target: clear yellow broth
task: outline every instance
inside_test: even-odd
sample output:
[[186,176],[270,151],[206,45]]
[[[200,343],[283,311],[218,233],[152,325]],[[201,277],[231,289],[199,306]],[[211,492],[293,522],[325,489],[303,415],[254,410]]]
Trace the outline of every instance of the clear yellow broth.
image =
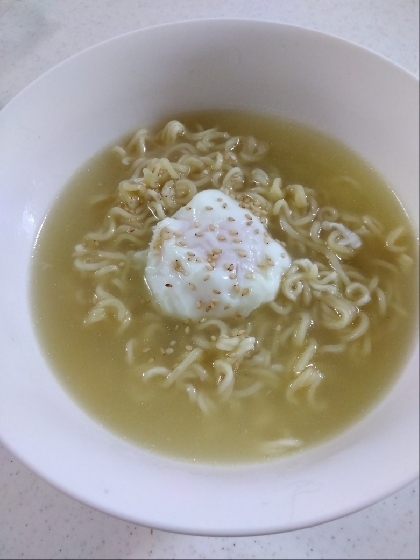
[[[91,325],[83,324],[88,308],[78,301],[77,294],[84,284],[73,265],[72,251],[86,233],[101,227],[105,210],[100,204],[92,207],[90,201],[94,195],[111,192],[128,176],[120,157],[108,147],[92,158],[73,176],[46,217],[34,250],[32,277],[32,301],[35,326],[42,348],[58,378],[81,407],[102,425],[122,438],[159,453],[199,462],[241,462],[260,461],[271,457],[261,451],[261,443],[284,437],[298,437],[303,443],[299,451],[337,435],[366,414],[392,385],[403,365],[413,341],[417,304],[417,242],[404,210],[390,188],[365,161],[337,141],[305,126],[273,116],[229,111],[213,111],[176,116],[192,130],[198,122],[205,128],[216,126],[235,135],[252,135],[269,143],[270,151],[262,166],[277,168],[284,184],[299,183],[317,190],[325,203],[358,214],[369,214],[381,222],[387,231],[403,225],[410,231],[408,254],[415,260],[412,273],[396,277],[404,315],[389,311],[372,331],[372,352],[367,356],[331,354],[322,358],[323,381],[317,390],[317,396],[327,407],[317,411],[302,402],[294,405],[285,399],[286,380],[258,397],[245,399],[241,406],[232,406],[229,401],[218,406],[216,411],[206,415],[182,392],[174,388],[162,389],[159,380],[146,383],[127,366],[125,351],[125,342],[145,328],[151,308],[147,302],[150,298],[141,274],[131,273],[127,303],[134,317],[126,333],[116,334],[115,322],[102,322]],[[180,321],[162,316],[159,336],[148,342],[156,356],[175,339],[179,345],[189,345],[189,337]],[[250,319],[260,323],[278,324],[280,318],[266,305],[253,312]],[[357,263],[361,270],[370,266],[370,259],[382,257],[361,252]]]

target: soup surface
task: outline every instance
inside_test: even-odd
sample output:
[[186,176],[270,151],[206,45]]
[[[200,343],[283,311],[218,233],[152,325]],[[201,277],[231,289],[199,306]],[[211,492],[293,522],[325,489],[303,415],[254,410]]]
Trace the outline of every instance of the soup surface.
[[[337,434],[370,410],[395,379],[412,342],[417,304],[417,243],[406,214],[391,190],[366,163],[340,143],[302,125],[270,116],[236,112],[216,111],[176,116],[178,120],[141,130],[94,156],[73,177],[45,219],[34,250],[32,295],[34,318],[41,344],[56,374],[81,406],[102,424],[120,436],[152,450],[190,460],[224,462],[255,461],[299,451]],[[218,190],[248,212],[245,226],[279,241],[292,263],[282,272],[277,296],[250,312],[220,313],[218,297],[206,301],[202,316],[165,313],[156,301],[159,290],[145,280],[146,267],[151,265],[149,247],[154,227],[189,204],[199,190]],[[246,250],[238,249],[238,263],[223,263],[233,291],[245,297],[259,285],[238,286],[236,279]],[[195,289],[200,290],[224,257],[216,249],[204,263],[209,272]],[[181,281],[187,275],[178,262],[173,266]],[[268,259],[258,266],[267,275],[273,263]],[[188,258],[202,266],[193,247]],[[237,243],[245,248],[247,231]],[[219,233],[220,247],[227,241]]]

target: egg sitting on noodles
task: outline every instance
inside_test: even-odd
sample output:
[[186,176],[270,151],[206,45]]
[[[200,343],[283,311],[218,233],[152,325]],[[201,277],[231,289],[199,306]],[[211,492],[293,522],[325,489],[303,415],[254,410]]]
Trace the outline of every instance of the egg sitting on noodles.
[[169,316],[199,320],[204,317],[226,318],[236,316],[245,317],[262,304],[273,300],[277,295],[282,274],[289,268],[291,260],[284,247],[270,236],[261,221],[247,209],[242,208],[237,201],[218,190],[210,189],[196,194],[191,201],[172,216],[164,219],[155,227],[147,259],[145,278],[155,301],[163,313]]

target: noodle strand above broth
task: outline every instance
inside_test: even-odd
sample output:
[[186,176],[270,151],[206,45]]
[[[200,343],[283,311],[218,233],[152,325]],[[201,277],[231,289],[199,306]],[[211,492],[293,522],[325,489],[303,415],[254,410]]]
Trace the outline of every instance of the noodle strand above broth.
[[[111,342],[117,374],[106,373],[118,397],[130,401],[130,420],[124,418],[122,432],[129,421],[140,424],[124,433],[146,445],[155,445],[145,423],[157,413],[154,431],[167,429],[169,445],[165,445],[163,433],[156,448],[183,456],[199,456],[203,445],[211,446],[200,457],[227,460],[277,456],[299,450],[333,433],[336,428],[357,417],[379,392],[368,385],[388,385],[392,370],[381,378],[380,344],[392,340],[412,306],[415,253],[413,238],[407,222],[383,223],[381,213],[369,214],[370,203],[361,203],[361,212],[341,202],[335,184],[360,196],[359,172],[338,174],[334,167],[311,184],[304,172],[301,183],[289,170],[282,172],[282,158],[276,154],[275,142],[238,132],[245,127],[239,114],[231,116],[233,134],[218,126],[206,126],[212,115],[203,118],[198,126],[196,117],[170,121],[154,132],[142,127],[129,140],[109,151],[107,157],[115,162],[120,178],[112,191],[92,195],[89,207],[96,217],[96,229],[85,228],[73,246],[73,274],[78,310],[85,315],[76,329]],[[208,303],[197,299],[196,310],[203,305],[201,318],[169,316],[162,311],[144,277],[154,228],[192,202],[199,193],[216,189],[245,210],[248,227],[264,231],[286,250],[292,262],[279,279],[280,285],[274,299],[257,307],[250,314],[239,312],[228,317],[217,314],[219,289]],[[178,450],[169,422],[185,430],[193,443]],[[244,299],[253,288],[242,288],[237,281],[237,263],[225,271],[232,279],[232,289]],[[394,357],[387,358],[395,371],[407,341],[402,339]],[[273,264],[268,257],[258,271],[247,273],[250,283],[257,273],[268,273]],[[212,262],[201,286],[189,285],[196,294],[210,282]],[[229,424],[227,442],[218,449],[217,442]],[[352,375],[369,399],[352,387]],[[237,259],[246,258],[247,251],[240,247]],[[95,382],[100,383],[100,366],[96,365]],[[335,420],[340,406],[344,411],[344,419]],[[108,412],[108,417],[124,416],[120,406],[118,413]],[[223,113],[215,113],[213,123],[223,119]],[[248,447],[244,444],[245,431],[250,431]],[[223,244],[227,236],[219,234],[216,238]],[[113,406],[110,395],[106,397],[107,406]],[[210,259],[223,256],[215,250]],[[186,272],[178,262],[180,276]],[[353,402],[342,404],[347,397]],[[109,421],[115,427],[119,420]]]

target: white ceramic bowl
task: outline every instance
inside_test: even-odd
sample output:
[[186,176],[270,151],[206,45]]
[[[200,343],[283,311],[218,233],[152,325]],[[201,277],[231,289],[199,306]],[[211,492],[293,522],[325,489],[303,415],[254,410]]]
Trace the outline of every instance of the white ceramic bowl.
[[309,30],[277,24],[247,21],[210,20],[163,26],[129,34],[101,44],[65,61],[30,85],[0,112],[0,364],[0,436],[9,449],[43,478],[70,495],[101,510],[138,523],[167,530],[210,535],[242,535],[283,531],[304,527],[342,516],[372,503],[403,487],[418,476],[419,456],[418,345],[414,350],[398,382],[374,410],[344,434],[299,456],[257,466],[217,467],[190,464],[154,455],[117,438],[87,416],[66,393],[46,364],[33,330],[28,306],[28,278],[35,236],[50,205],[73,172],[93,153],[141,123],[154,121],[167,113],[204,108],[236,107],[281,114],[313,126],[332,135],[366,158],[392,185],[418,229],[418,80],[379,56],[341,40]]

